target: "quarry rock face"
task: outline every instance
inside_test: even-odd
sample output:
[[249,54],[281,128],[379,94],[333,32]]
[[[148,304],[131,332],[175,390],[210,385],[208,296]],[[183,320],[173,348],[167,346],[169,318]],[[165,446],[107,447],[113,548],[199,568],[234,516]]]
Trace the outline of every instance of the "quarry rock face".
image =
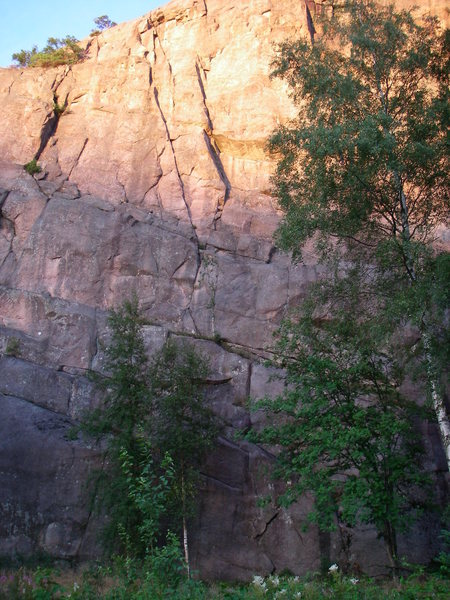
[[[299,303],[319,271],[312,255],[298,266],[276,249],[271,237],[281,216],[271,195],[273,160],[266,151],[266,140],[275,127],[295,114],[284,82],[269,79],[275,44],[291,36],[310,35],[305,4],[296,0],[177,0],[134,21],[115,27],[88,41],[86,59],[80,64],[49,69],[0,69],[0,404],[0,554],[30,554],[41,550],[55,557],[86,559],[98,556],[95,520],[90,513],[83,485],[92,469],[102,465],[101,448],[90,440],[74,439],[70,432],[84,411],[102,401],[86,374],[89,369],[101,370],[107,312],[135,293],[149,324],[143,331],[149,354],[158,350],[169,336],[192,343],[211,360],[208,398],[225,423],[224,433],[204,467],[198,513],[190,527],[194,568],[205,578],[240,579],[286,569],[299,574],[319,569],[323,557],[334,563],[348,551],[361,568],[375,573],[385,559],[373,531],[360,531],[352,549],[344,548],[340,534],[322,535],[313,527],[302,531],[312,499],[306,497],[289,510],[257,504],[260,495],[276,495],[277,487],[266,472],[273,457],[268,450],[236,440],[235,432],[258,422],[261,415],[248,413],[247,398],[277,393],[283,385],[263,363],[273,346],[273,334],[288,308]],[[404,550],[414,548],[423,561],[433,556],[437,533],[430,525],[402,541]],[[438,473],[446,468],[441,455],[430,447],[430,468]],[[35,157],[44,170],[34,178],[23,171],[23,165]],[[311,19],[323,6],[307,3]],[[444,8],[437,4],[431,8],[444,18]]]

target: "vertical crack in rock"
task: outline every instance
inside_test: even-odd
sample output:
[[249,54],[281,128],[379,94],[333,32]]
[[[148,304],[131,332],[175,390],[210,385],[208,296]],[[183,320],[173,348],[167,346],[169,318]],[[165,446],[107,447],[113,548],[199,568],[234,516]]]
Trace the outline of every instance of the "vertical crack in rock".
[[116,183],[119,185],[122,190],[123,194],[123,198],[122,203],[129,203],[129,202],[124,184],[120,181],[117,171],[116,170],[115,175]]
[[153,83],[153,72],[151,64],[149,62],[149,74],[148,78],[149,82],[149,87],[152,87]]
[[[194,223],[193,222],[191,210],[186,198],[185,188],[181,173],[178,164],[175,148],[173,143],[173,139],[170,133],[169,126],[160,102],[158,89],[156,85],[153,81],[153,76],[149,74],[149,79],[150,85],[153,89],[153,93],[158,110],[166,132],[166,138],[171,150],[175,168],[180,187],[182,197],[193,232],[193,236],[197,245],[197,273],[200,267],[201,261],[199,247],[199,242]],[[172,67],[168,59],[158,33],[157,29],[150,16],[149,22],[154,32],[154,37],[158,40],[159,46],[166,62],[170,74],[172,85],[172,105],[175,106],[175,92],[174,94],[175,82]],[[156,62],[156,47],[155,50],[154,48]]]
[[[193,314],[190,306],[188,306],[186,310],[185,308],[185,312],[188,313],[192,321],[194,328],[195,335],[199,336],[200,334],[200,332]],[[191,304],[192,299],[192,295],[190,301]]]
[[[8,250],[5,254],[3,259],[0,263],[0,269],[3,265],[13,251],[12,249],[13,245],[13,241],[16,234],[15,230],[15,226],[14,222],[9,219],[2,214],[2,207],[11,191],[7,190],[3,190],[0,194],[0,221],[2,218],[5,223],[9,224],[10,230],[12,233],[11,239],[9,241],[9,245]],[[8,243],[8,239],[6,237],[7,241]]]
[[59,105],[58,89],[64,80],[71,71],[71,67],[67,67],[59,80],[55,76],[51,89],[53,93],[53,104],[52,111],[48,115],[42,127],[40,137],[40,145],[34,157],[35,160],[37,161],[47,146],[51,138],[55,135],[60,118],[67,107],[68,103],[68,95],[67,93],[63,104]]
[[284,314],[284,318],[285,318],[289,310],[290,300],[290,294],[291,274],[291,267],[290,264],[287,268],[287,281],[286,296],[286,300]]
[[251,382],[253,374],[253,363],[249,360],[248,367],[248,372],[246,384],[246,397],[249,398],[251,397]]
[[[172,153],[175,169],[179,183],[181,194],[186,210],[192,230],[193,236],[196,246],[196,272],[193,280],[192,289],[188,305],[190,308],[195,289],[195,285],[201,265],[200,245],[197,233],[193,222],[192,215],[186,196],[184,184],[178,164],[176,153],[167,122],[159,100],[159,94],[156,85],[153,85],[153,91],[156,104],[166,131],[166,137]],[[197,327],[193,320],[195,328]]]
[[[172,86],[172,99],[173,107],[175,104],[175,93],[174,95],[175,81],[172,66],[168,58],[164,48],[158,32],[157,27],[154,23],[150,16],[149,22],[154,32],[154,39],[157,39],[160,48],[168,67],[170,75]],[[156,60],[156,46],[154,46],[155,62]]]
[[89,43],[87,49],[86,47],[86,51],[92,47],[94,48],[95,54],[94,59],[95,57],[96,62],[98,62],[98,57],[100,49],[99,40],[98,41],[98,36],[95,36],[94,40]]
[[[192,236],[196,249],[196,272],[193,281],[189,300],[187,304],[187,309],[191,317],[196,332],[198,332],[197,325],[192,317],[190,308],[195,290],[195,283],[198,277],[201,265],[200,244],[191,213],[190,207],[187,201],[184,183],[179,167],[173,140],[170,133],[169,125],[160,102],[158,89],[153,74],[152,63],[149,51],[144,55],[149,65],[149,73],[148,77],[149,85],[149,94],[153,90],[154,99],[162,122],[166,133],[166,139],[171,151],[175,170],[179,184],[182,198],[192,230]],[[153,58],[155,63],[157,59],[156,48],[156,38],[169,71],[172,85],[172,105],[175,105],[174,97],[175,95],[175,83],[173,75],[172,67],[167,57],[155,25],[150,17],[147,22],[149,27],[153,29]],[[148,191],[157,186],[163,175],[162,171],[156,183],[150,187]],[[161,152],[158,156],[158,161],[163,153],[165,148]],[[163,204],[159,198],[160,211]],[[158,190],[157,195],[159,199]]]
[[161,105],[159,101],[159,94],[158,89],[154,85],[154,95],[155,101],[165,128],[166,133],[166,137],[172,152],[174,163],[175,168],[179,182],[180,187],[182,196],[193,231],[193,234],[197,241],[198,242],[197,234],[193,223],[191,211],[186,199],[185,189],[181,174],[179,169],[175,150],[169,129],[168,124],[163,111]]
[[89,140],[89,138],[85,138],[85,140],[81,149],[71,168],[67,178],[69,179],[70,178],[73,171],[78,164],[81,157],[86,147]]
[[[95,506],[94,502],[89,502],[89,510],[83,530],[79,546],[79,548],[82,548],[87,534],[88,528],[95,510],[94,506]],[[101,473],[105,471],[106,458],[106,454],[104,451],[102,454],[102,460],[100,469]]]
[[265,260],[266,264],[271,264],[277,249],[275,245],[273,245],[270,249],[268,257],[266,261]]
[[3,190],[0,195],[0,217],[1,215],[1,211],[2,207],[8,196],[10,192],[9,190]]
[[197,60],[195,67],[196,68],[197,78],[203,101],[204,111],[207,120],[208,128],[203,130],[204,140],[210,156],[218,173],[219,177],[223,184],[225,189],[224,197],[218,204],[214,218],[214,229],[216,229],[217,221],[221,218],[224,207],[230,196],[232,187],[224,168],[220,155],[220,151],[213,137],[213,125],[207,103],[207,99],[203,80],[200,69],[199,61]]
[[316,31],[314,25],[311,12],[309,8],[307,0],[304,0],[304,3],[306,12],[306,16],[307,26],[311,41],[311,44],[314,44]]

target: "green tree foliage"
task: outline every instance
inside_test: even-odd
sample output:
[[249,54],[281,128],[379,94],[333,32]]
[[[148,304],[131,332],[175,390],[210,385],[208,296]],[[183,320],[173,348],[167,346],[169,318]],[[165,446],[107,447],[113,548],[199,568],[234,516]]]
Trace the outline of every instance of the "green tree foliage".
[[38,52],[37,46],[33,46],[32,51],[22,49],[21,51],[13,54],[11,59],[16,62],[20,67],[26,67],[30,65],[31,60]]
[[[395,571],[398,565],[397,532],[405,530],[428,503],[429,479],[420,469],[423,451],[416,421],[428,418],[428,411],[402,395],[401,388],[405,378],[404,354],[400,342],[392,348],[393,340],[377,317],[360,312],[365,300],[359,296],[358,273],[354,272],[337,286],[330,282],[319,283],[312,291],[300,314],[284,322],[279,333],[278,351],[283,358],[278,365],[286,369],[286,390],[280,397],[256,402],[256,408],[263,408],[269,416],[270,424],[260,432],[251,432],[248,439],[281,447],[275,472],[276,476],[290,483],[279,500],[288,506],[306,491],[313,492],[316,506],[308,517],[323,530],[333,530],[336,525],[350,527],[362,522],[374,525],[385,544],[391,566]],[[334,301],[333,315],[317,315],[317,309],[331,293]]]
[[102,15],[94,19],[94,21],[96,28],[92,30],[90,35],[93,36],[99,35],[103,31],[112,27],[116,26],[118,23],[111,21],[108,15]]
[[444,284],[442,272],[448,262],[448,254],[438,255],[430,247],[438,226],[445,223],[448,215],[449,163],[448,156],[449,90],[449,32],[441,33],[437,19],[427,18],[422,25],[416,23],[410,13],[361,1],[350,2],[343,18],[334,18],[324,24],[325,32],[320,41],[311,46],[302,41],[283,44],[276,62],[274,74],[288,80],[294,100],[300,107],[297,119],[277,131],[271,139],[271,148],[280,158],[274,180],[276,193],[285,216],[278,233],[279,244],[300,259],[304,243],[313,238],[318,255],[324,260],[337,253],[341,260],[363,260],[375,266],[368,281],[374,294],[373,277],[376,272],[383,295],[388,289],[398,310],[397,319],[412,320],[424,330],[432,325],[432,311],[450,306],[435,302],[437,285]]
[[38,50],[37,46],[34,46],[31,51],[23,50],[12,55],[13,61],[17,62],[20,67],[52,67],[67,64],[73,64],[83,59],[84,51],[79,45],[75,37],[71,36],[67,36],[61,39],[52,37],[48,38],[47,44],[42,50]]
[[280,156],[274,182],[279,202],[286,214],[277,235],[280,245],[301,259],[302,248],[308,240],[313,240],[318,255],[323,262],[333,258],[341,263],[341,277],[345,274],[345,264],[356,261],[366,264],[366,276],[359,281],[373,301],[372,311],[383,312],[392,332],[401,324],[412,323],[421,331],[422,355],[448,461],[450,457],[450,425],[439,390],[443,342],[449,338],[442,326],[444,312],[449,306],[435,300],[445,295],[445,276],[448,272],[448,253],[439,253],[432,245],[437,227],[445,223],[448,212],[449,169],[447,136],[449,113],[448,60],[449,32],[441,33],[437,19],[427,18],[420,26],[409,13],[360,1],[350,2],[342,18],[333,18],[324,24],[324,36],[312,46],[302,41],[283,44],[276,62],[275,74],[287,80],[299,109],[298,117],[275,133],[271,140],[271,149]]
[[309,302],[281,327],[279,347],[288,376],[288,389],[279,399],[265,401],[265,410],[284,416],[254,438],[282,446],[278,472],[294,482],[284,496],[291,501],[307,489],[315,493],[316,508],[312,518],[326,529],[336,517],[352,525],[359,521],[373,523],[384,540],[394,570],[397,562],[396,533],[406,525],[408,511],[421,497],[416,485],[420,482],[416,423],[418,408],[399,393],[406,372],[421,363],[427,377],[445,448],[450,448],[448,420],[438,388],[443,342],[449,335],[442,328],[442,315],[448,307],[448,253],[439,253],[432,244],[437,227],[445,221],[448,209],[448,35],[441,34],[437,20],[430,18],[417,25],[410,13],[359,1],[347,3],[343,12],[324,21],[322,38],[312,45],[300,40],[283,44],[275,63],[275,75],[287,80],[299,115],[274,133],[269,146],[279,159],[273,183],[284,217],[276,236],[280,245],[300,261],[305,244],[312,241],[319,260],[328,268],[327,279],[312,290]]
[[165,539],[163,525],[183,534],[187,562],[187,519],[192,512],[199,469],[207,449],[211,447],[218,433],[217,423],[212,413],[205,404],[204,383],[208,374],[208,367],[204,358],[191,347],[170,341],[149,361],[144,344],[142,329],[145,322],[139,312],[137,300],[133,299],[109,315],[111,338],[105,352],[106,377],[94,376],[97,384],[105,393],[104,405],[87,416],[84,423],[84,430],[106,440],[106,468],[95,476],[96,502],[108,514],[108,524],[105,530],[106,547],[111,550],[119,550],[131,556],[154,554]]
[[33,175],[41,172],[42,168],[38,165],[36,159],[32,159],[32,160],[24,165],[24,169],[31,175]]
[[202,384],[207,378],[209,369],[206,361],[193,348],[186,345],[181,347],[170,340],[153,362],[151,370],[151,388],[154,401],[154,409],[152,419],[149,425],[152,442],[159,452],[169,455],[173,461],[174,479],[171,513],[182,520],[183,540],[185,559],[189,574],[189,556],[187,520],[194,510],[196,493],[198,486],[199,470],[206,453],[212,446],[219,433],[218,423],[205,401]]
[[294,101],[301,107],[297,118],[274,135],[271,141],[271,149],[280,155],[274,186],[285,215],[278,237],[282,246],[301,256],[301,248],[308,239],[316,235],[316,246],[321,255],[332,248],[335,241],[346,242],[345,251],[366,246],[373,257],[378,249],[388,254],[390,269],[396,269],[399,277],[413,279],[413,270],[420,253],[416,245],[429,241],[437,224],[444,221],[448,207],[448,152],[447,143],[448,109],[448,36],[440,34],[437,19],[428,18],[423,25],[418,25],[409,13],[358,1],[350,4],[346,18],[332,20],[325,24],[325,33],[319,42],[311,46],[302,41],[284,44],[276,61],[274,74],[288,80]]
[[[104,543],[107,550],[143,554],[145,549],[139,530],[141,523],[141,512],[134,499],[129,493],[128,472],[132,468],[137,478],[143,476],[143,465],[148,454],[143,431],[137,426],[142,425],[150,411],[150,399],[148,389],[148,359],[145,351],[142,329],[144,322],[139,313],[137,300],[126,302],[116,311],[112,311],[108,320],[111,332],[111,339],[105,352],[105,362],[104,367],[109,376],[103,377],[95,373],[91,376],[104,395],[104,405],[85,416],[83,429],[90,434],[106,440],[106,469],[94,474],[94,499],[98,508],[106,512],[108,520],[104,530]],[[124,457],[127,457],[127,469],[124,468]]]

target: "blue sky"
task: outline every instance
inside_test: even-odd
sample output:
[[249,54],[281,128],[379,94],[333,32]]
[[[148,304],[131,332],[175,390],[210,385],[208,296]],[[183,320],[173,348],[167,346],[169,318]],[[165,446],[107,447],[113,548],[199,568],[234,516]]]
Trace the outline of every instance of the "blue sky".
[[107,14],[112,21],[121,22],[133,19],[142,15],[159,6],[166,4],[168,0],[34,0],[0,0],[0,66],[9,66],[12,62],[11,55],[22,49],[30,50],[34,44],[40,48],[46,44],[47,38],[51,36],[59,38],[69,35],[73,35],[79,39],[86,37],[94,26],[93,20],[100,15]]

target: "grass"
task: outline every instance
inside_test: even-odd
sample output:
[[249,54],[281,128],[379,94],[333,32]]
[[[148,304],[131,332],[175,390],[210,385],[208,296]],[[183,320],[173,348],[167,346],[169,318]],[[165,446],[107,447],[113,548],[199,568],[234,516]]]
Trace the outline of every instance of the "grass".
[[313,575],[303,578],[288,576],[272,576],[265,578],[257,576],[248,584],[205,583],[197,580],[187,580],[180,576],[173,583],[133,561],[118,559],[109,567],[93,566],[87,568],[58,570],[40,567],[31,570],[24,567],[0,573],[0,600],[48,600],[69,598],[73,600],[157,600],[161,599],[174,600],[294,600],[298,598],[302,600],[411,600],[446,599],[450,597],[449,579],[442,573],[438,572],[425,574],[422,569],[394,583],[388,580],[378,581],[368,578],[354,578],[341,575],[338,570],[329,572],[326,576]]

